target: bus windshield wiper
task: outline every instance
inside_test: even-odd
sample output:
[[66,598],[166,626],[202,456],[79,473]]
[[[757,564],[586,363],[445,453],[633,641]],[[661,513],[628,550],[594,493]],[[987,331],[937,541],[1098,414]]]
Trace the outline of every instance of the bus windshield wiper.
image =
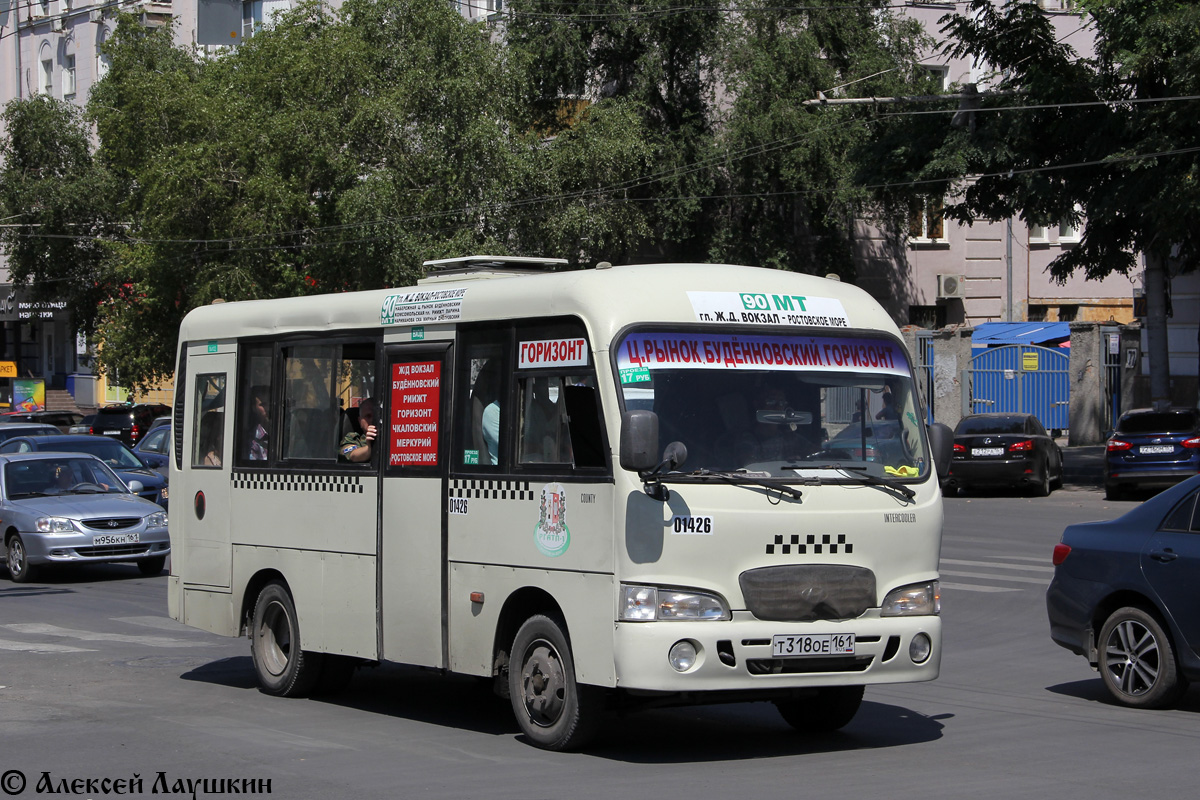
[[915,491],[905,485],[890,479],[874,475],[866,471],[867,467],[834,463],[817,465],[803,464],[784,465],[784,469],[802,470],[809,469],[836,470],[845,473],[852,473],[848,477],[859,480],[865,484],[881,486],[898,492],[911,502],[915,497]]
[[775,490],[799,500],[804,495],[801,491],[783,483],[772,483],[743,473],[735,472],[713,471],[701,468],[690,472],[680,473],[672,473],[663,477],[715,478],[734,485],[752,485],[771,490]]

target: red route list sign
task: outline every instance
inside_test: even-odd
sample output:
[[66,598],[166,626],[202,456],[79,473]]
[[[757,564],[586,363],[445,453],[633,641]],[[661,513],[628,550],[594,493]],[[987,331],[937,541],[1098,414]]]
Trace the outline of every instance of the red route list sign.
[[389,466],[437,466],[440,397],[440,383],[441,361],[393,364],[391,379],[391,413],[388,432],[389,450]]

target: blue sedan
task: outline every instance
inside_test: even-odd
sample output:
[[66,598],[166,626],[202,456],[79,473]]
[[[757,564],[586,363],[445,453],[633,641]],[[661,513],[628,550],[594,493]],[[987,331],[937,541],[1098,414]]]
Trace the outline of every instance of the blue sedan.
[[15,437],[0,444],[0,453],[47,452],[63,452],[84,453],[98,457],[117,473],[126,483],[135,480],[142,484],[141,496],[168,509],[168,489],[166,479],[140,459],[119,441],[108,437],[92,435],[58,435],[54,436],[27,436]]
[[1077,524],[1067,527],[1054,551],[1055,574],[1046,594],[1051,636],[1056,643],[1083,657],[1098,669],[1106,689],[1120,704],[1142,708],[1166,708],[1181,698],[1190,681],[1200,680],[1200,605],[1196,601],[1196,588],[1200,583],[1200,476],[1196,476],[1154,497],[1115,520]]
[[1106,463],[1105,486],[1107,499],[1119,499],[1127,489],[1161,489],[1200,473],[1200,411],[1194,408],[1175,408],[1166,410],[1138,409],[1127,412],[1120,417],[1106,447]]

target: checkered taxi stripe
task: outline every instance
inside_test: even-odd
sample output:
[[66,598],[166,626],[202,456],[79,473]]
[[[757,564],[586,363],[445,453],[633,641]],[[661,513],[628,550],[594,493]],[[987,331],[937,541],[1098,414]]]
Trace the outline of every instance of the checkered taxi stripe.
[[364,493],[361,476],[349,475],[278,474],[274,473],[234,473],[231,486],[235,489],[299,492]]
[[449,498],[473,498],[511,500],[534,500],[534,492],[530,490],[528,481],[498,480],[478,480],[456,479],[451,481],[449,488]]
[[778,553],[789,556],[795,547],[795,554],[806,555],[811,547],[811,552],[818,555],[827,552],[831,554],[838,554],[840,547],[843,554],[853,554],[853,543],[846,543],[846,534],[838,534],[834,543],[832,534],[823,534],[819,543],[815,535],[807,535],[805,543],[800,543],[800,535],[791,535],[789,541],[785,544],[783,535],[775,535],[773,544],[766,544],[766,555],[772,555]]

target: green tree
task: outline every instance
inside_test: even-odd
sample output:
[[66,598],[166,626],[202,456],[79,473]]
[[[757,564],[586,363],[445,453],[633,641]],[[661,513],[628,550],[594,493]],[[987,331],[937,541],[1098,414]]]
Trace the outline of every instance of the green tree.
[[[1079,245],[1063,252],[1051,265],[1052,276],[1062,281],[1078,270],[1093,280],[1136,269],[1138,252],[1144,255],[1152,397],[1155,403],[1169,403],[1164,271],[1194,270],[1200,244],[1199,129],[1196,124],[1195,100],[1174,100],[1200,93],[1200,5],[1174,0],[1079,0],[1088,28],[1095,36],[1095,58],[1084,58],[1058,39],[1047,16],[1032,3],[1010,2],[998,7],[985,0],[973,0],[961,13],[944,17],[949,54],[985,60],[996,73],[992,91],[984,94],[969,123],[956,126],[939,117],[910,117],[892,125],[878,143],[867,182],[919,183],[917,190],[951,194],[945,215],[964,222],[1019,216],[1029,223],[1087,222]],[[894,188],[887,193],[893,199],[907,192]]]

